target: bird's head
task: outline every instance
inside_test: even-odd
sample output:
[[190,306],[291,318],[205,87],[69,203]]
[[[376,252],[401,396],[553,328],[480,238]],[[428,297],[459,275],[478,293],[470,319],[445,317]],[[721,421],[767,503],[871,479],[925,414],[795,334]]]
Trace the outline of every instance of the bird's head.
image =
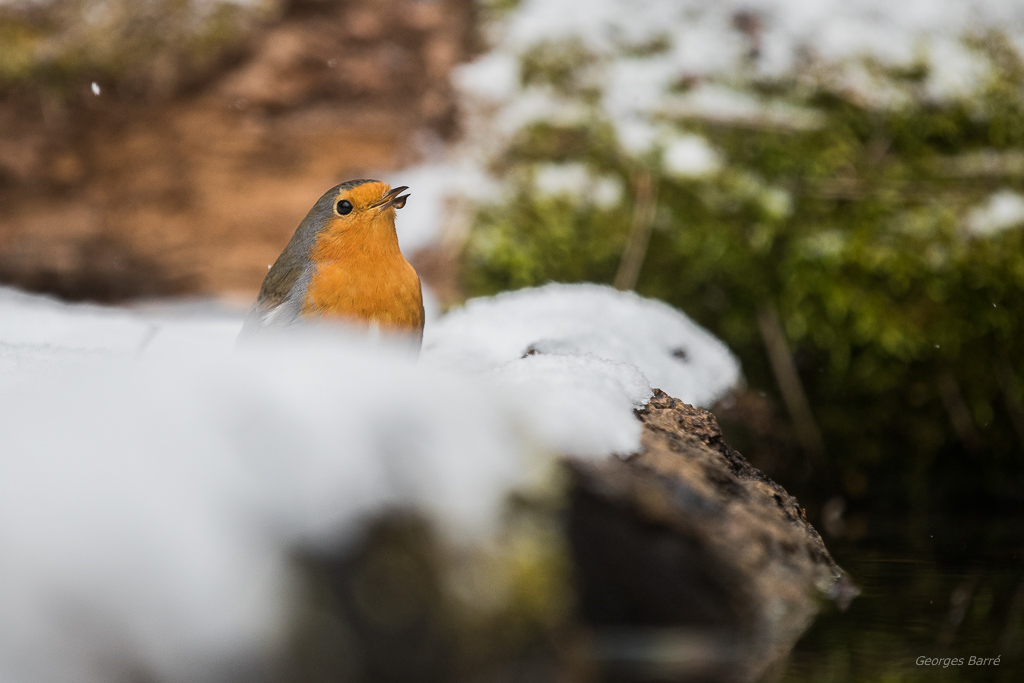
[[299,231],[308,235],[309,241],[332,251],[341,248],[348,250],[359,245],[368,246],[376,242],[398,245],[395,230],[395,210],[404,207],[409,195],[402,193],[409,188],[404,186],[392,188],[384,182],[361,179],[341,183],[325,193],[308,214]]
[[388,184],[374,180],[355,180],[340,184],[326,193],[322,199],[329,199],[330,214],[325,222],[331,230],[346,231],[359,226],[384,220],[393,225],[396,209],[403,208],[409,195],[401,193],[409,188],[403,186],[392,189]]

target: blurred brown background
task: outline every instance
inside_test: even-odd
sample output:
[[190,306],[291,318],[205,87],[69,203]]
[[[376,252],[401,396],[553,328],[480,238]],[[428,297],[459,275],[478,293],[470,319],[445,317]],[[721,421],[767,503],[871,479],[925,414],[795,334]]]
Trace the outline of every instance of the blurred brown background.
[[[18,36],[46,33],[56,44],[34,43],[34,56],[48,49],[56,56],[20,81],[7,77],[0,99],[0,282],[67,298],[106,301],[186,293],[231,295],[248,300],[308,208],[324,190],[337,182],[417,162],[422,139],[452,137],[456,127],[455,101],[447,79],[450,68],[467,57],[472,37],[472,6],[470,0],[303,0],[260,6],[232,26],[200,62],[196,45],[160,34],[164,43],[133,60],[128,39],[147,28],[144,16],[119,17],[92,37],[71,36],[90,4],[84,1],[59,7],[3,6],[7,65],[17,58]],[[106,40],[125,46],[126,55],[97,56]]]

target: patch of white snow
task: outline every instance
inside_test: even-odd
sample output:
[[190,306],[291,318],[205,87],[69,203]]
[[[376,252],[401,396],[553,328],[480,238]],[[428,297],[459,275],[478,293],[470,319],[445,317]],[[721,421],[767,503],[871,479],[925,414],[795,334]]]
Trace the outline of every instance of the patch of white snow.
[[993,194],[983,205],[972,210],[968,214],[966,220],[966,229],[972,235],[980,237],[992,236],[1012,228],[1024,226],[1024,195],[1005,188]]
[[540,287],[504,293],[493,297],[469,300],[464,308],[450,312],[424,333],[423,361],[466,372],[485,372],[525,358],[531,351],[566,356],[589,356],[637,367],[650,384],[690,404],[709,406],[740,381],[739,363],[724,344],[680,312],[665,303],[597,284],[551,284]]

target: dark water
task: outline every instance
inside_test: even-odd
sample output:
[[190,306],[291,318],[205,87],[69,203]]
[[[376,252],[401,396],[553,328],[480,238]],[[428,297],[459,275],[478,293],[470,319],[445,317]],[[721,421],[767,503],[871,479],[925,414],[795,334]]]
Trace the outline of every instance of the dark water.
[[[1024,517],[991,516],[970,518],[954,517],[917,523],[906,519],[873,519],[866,534],[857,540],[825,538],[837,562],[846,569],[863,592],[844,613],[829,605],[799,642],[778,680],[789,682],[904,681],[1024,681]],[[999,657],[998,664],[983,660]]]

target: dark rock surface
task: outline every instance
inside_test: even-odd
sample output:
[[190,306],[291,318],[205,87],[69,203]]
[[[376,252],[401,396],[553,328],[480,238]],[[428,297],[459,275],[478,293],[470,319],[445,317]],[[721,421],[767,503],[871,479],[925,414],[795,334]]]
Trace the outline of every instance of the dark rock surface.
[[847,601],[856,591],[832,558],[796,500],[724,443],[715,416],[657,391],[648,406],[638,414],[644,425],[642,451],[624,460],[571,463],[573,478],[568,526],[581,619],[593,629],[592,655],[609,680],[757,680],[786,655],[815,616],[822,596]]
[[[464,562],[472,555],[454,554],[416,511],[391,510],[369,524],[359,537],[330,552],[317,551],[300,557],[306,580],[306,606],[296,622],[293,646],[279,674],[267,679],[286,683],[444,681],[522,683],[620,681],[770,681],[799,637],[814,619],[822,598],[848,599],[856,592],[825,548],[795,499],[723,442],[715,417],[658,391],[638,417],[644,426],[641,452],[624,459],[567,462],[571,477],[567,500],[558,494],[510,501],[509,528],[502,532],[502,571],[486,561],[467,573]],[[478,587],[467,593],[466,578]]]

